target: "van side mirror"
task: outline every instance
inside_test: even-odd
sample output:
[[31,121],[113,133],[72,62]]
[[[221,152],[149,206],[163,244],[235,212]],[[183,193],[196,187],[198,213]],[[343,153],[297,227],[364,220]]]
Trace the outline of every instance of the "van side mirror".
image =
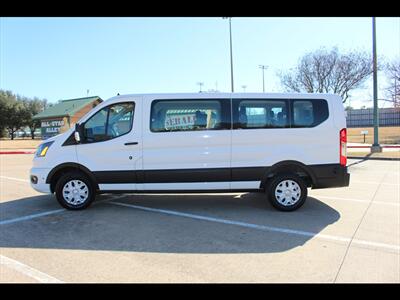
[[84,136],[83,135],[83,126],[77,123],[75,125],[75,129],[74,136],[75,140],[77,143],[81,143],[81,139],[82,140]]

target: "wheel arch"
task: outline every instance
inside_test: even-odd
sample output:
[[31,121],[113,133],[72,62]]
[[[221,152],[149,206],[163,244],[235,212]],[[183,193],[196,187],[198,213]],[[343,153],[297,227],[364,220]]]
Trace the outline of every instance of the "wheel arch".
[[51,193],[54,193],[56,183],[59,178],[64,174],[71,171],[78,171],[86,175],[92,182],[97,190],[98,188],[97,180],[93,174],[89,169],[82,165],[77,163],[71,162],[66,162],[68,163],[63,163],[53,168],[49,173],[46,179],[46,183],[50,184],[50,189]]
[[286,160],[277,163],[270,167],[264,175],[261,181],[261,188],[265,188],[267,183],[274,175],[282,173],[294,173],[302,177],[305,177],[308,186],[312,186],[316,181],[316,177],[314,173],[310,167],[298,161],[292,160]]

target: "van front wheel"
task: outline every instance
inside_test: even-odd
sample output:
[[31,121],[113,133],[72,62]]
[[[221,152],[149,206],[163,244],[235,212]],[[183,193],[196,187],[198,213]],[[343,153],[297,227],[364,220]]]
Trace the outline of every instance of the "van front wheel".
[[294,174],[279,174],[271,179],[267,186],[267,190],[268,198],[273,206],[279,210],[284,211],[293,211],[297,209],[303,205],[307,197],[307,186],[304,180],[300,177]]
[[61,206],[67,209],[72,210],[79,210],[87,208],[91,204],[95,197],[95,193],[92,182],[84,175],[78,172],[69,172],[60,177],[55,187],[56,197]]

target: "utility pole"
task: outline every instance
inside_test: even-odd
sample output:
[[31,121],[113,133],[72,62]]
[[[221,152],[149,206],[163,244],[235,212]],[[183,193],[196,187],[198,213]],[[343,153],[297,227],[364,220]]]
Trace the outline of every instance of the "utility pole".
[[234,87],[233,70],[233,63],[232,46],[232,40],[231,23],[231,18],[229,18],[229,22],[230,36],[230,52],[231,68],[231,88],[232,94],[234,91]]
[[372,36],[373,42],[373,98],[374,108],[373,106],[374,124],[374,142],[371,148],[371,153],[380,152],[382,152],[382,148],[379,144],[379,139],[378,130],[379,126],[378,103],[378,97],[377,92],[378,94],[377,85],[377,65],[376,42],[376,21],[375,17],[372,18],[373,32],[373,38]]
[[201,93],[202,92],[202,88],[201,87],[205,84],[202,82],[197,82],[197,85],[199,85],[199,92]]
[[87,97],[89,93],[89,89],[87,89]]
[[264,76],[264,70],[268,69],[269,66],[265,65],[259,65],[259,68],[263,69],[262,70],[263,87],[263,93],[265,93],[265,89]]
[[231,22],[231,17],[223,17],[223,19],[229,19],[229,25],[230,43],[230,58],[231,76],[231,91],[233,94],[234,90],[234,86],[233,71],[233,63],[232,46],[232,39]]
[[399,105],[398,101],[400,101],[400,99],[398,95],[397,88],[397,77],[395,73],[394,84],[394,91],[393,106],[395,107],[399,107]]

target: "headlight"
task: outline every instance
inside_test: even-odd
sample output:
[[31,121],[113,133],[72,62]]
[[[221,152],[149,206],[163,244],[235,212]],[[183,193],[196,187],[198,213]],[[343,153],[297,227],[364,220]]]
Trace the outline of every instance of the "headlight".
[[37,150],[36,155],[38,157],[44,157],[46,154],[49,148],[54,142],[55,141],[50,141],[52,142],[47,142],[40,145],[39,146]]

